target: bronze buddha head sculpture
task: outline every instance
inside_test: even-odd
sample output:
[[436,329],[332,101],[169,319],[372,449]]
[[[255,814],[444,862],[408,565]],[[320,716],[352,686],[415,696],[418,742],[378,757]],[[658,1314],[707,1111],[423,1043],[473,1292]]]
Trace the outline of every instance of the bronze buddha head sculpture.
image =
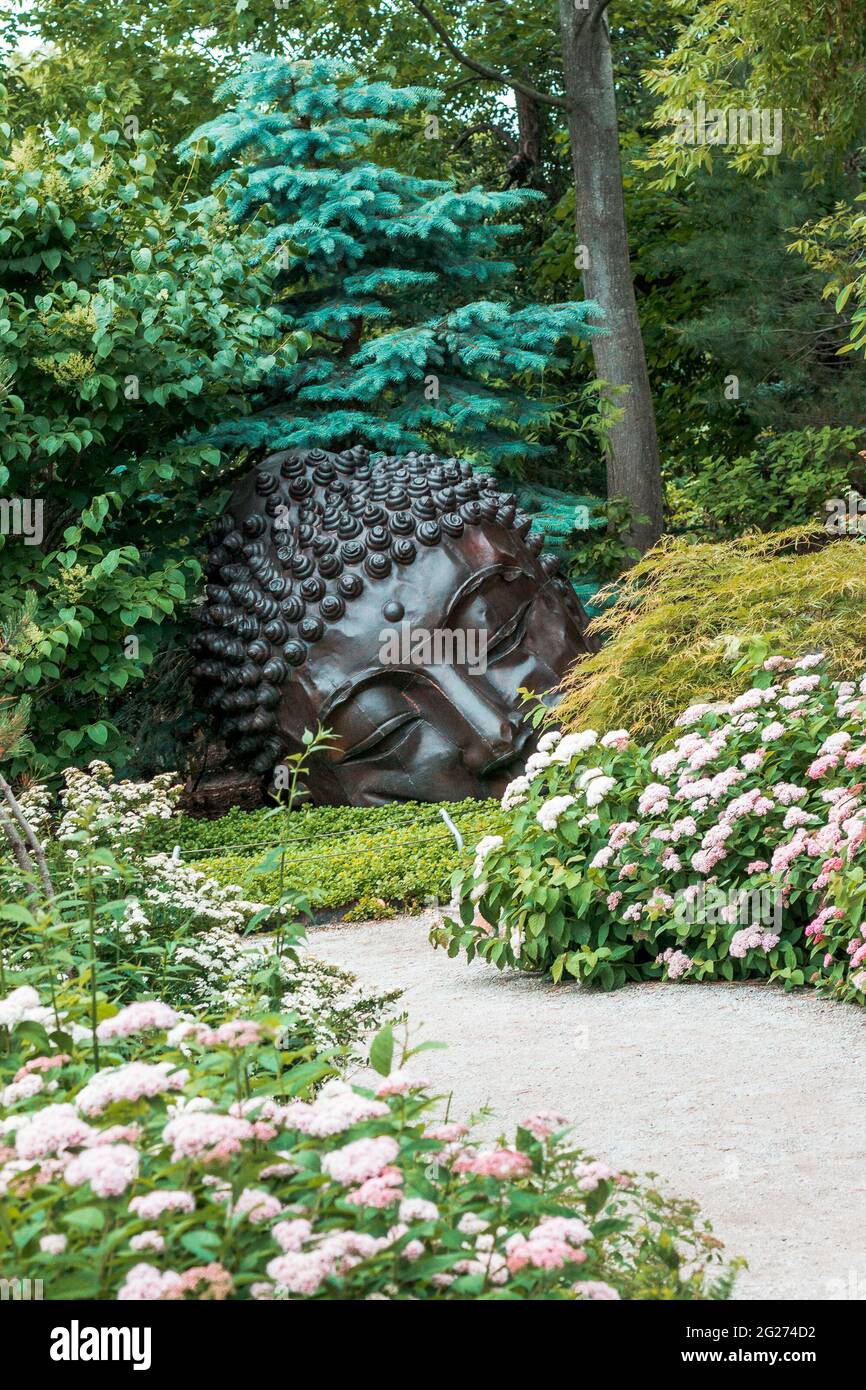
[[557,684],[576,655],[592,649],[581,604],[552,556],[541,554],[541,537],[530,534],[531,521],[488,473],[475,472],[467,462],[422,454],[371,459],[365,449],[286,451],[266,457],[237,486],[226,512],[213,528],[195,676],[234,759],[265,775],[299,747],[304,729],[329,728],[337,739],[329,753],[314,760],[306,786],[315,802],[376,805],[395,800],[437,801],[496,795],[521,768],[534,736],[521,711],[520,687],[542,696]]

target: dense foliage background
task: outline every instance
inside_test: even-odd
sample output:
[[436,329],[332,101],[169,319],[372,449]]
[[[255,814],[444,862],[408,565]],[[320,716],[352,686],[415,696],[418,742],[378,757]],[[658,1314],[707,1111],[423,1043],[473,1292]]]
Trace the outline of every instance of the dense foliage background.
[[[252,445],[265,440],[388,436],[386,446],[443,442],[511,472],[517,484],[605,500],[605,441],[618,406],[597,380],[574,222],[575,197],[563,100],[563,56],[548,7],[372,0],[333,7],[311,0],[284,7],[269,0],[158,1],[140,13],[117,0],[25,0],[0,19],[3,84],[0,130],[0,492],[43,503],[41,545],[0,533],[0,655],[6,711],[31,695],[30,736],[10,764],[15,775],[56,771],[97,751],[119,769],[148,773],[194,761],[202,736],[187,688],[185,618],[200,589],[201,535]],[[692,543],[822,521],[827,501],[863,484],[865,278],[862,271],[862,35],[855,7],[834,3],[818,16],[785,2],[770,21],[755,0],[618,0],[609,10],[629,248],[661,452],[667,528]],[[698,103],[782,111],[782,151],[673,142],[678,110]],[[612,500],[609,535],[571,538],[576,578],[591,583],[615,577],[628,557],[629,505]],[[354,276],[327,271],[349,235],[358,237]],[[394,241],[394,225],[424,209],[431,232]]]

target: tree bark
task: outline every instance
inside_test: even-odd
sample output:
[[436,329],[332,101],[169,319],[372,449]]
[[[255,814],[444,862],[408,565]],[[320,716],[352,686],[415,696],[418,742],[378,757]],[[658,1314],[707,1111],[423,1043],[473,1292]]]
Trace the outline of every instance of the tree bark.
[[24,874],[30,876],[36,877],[35,866],[31,860],[14,824],[6,816],[0,809],[0,828],[8,840],[17,863]]
[[[25,815],[11,788],[0,773],[0,794],[14,820],[18,824],[26,842],[27,854],[35,860],[45,895],[49,903],[53,903],[55,899],[54,889],[43,848]],[[10,841],[19,864],[23,867],[16,844],[12,825],[7,817],[3,814],[2,829]]]
[[606,332],[590,340],[597,376],[614,387],[626,387],[626,392],[611,392],[612,399],[623,411],[621,419],[611,429],[607,460],[608,495],[623,494],[631,503],[634,516],[647,518],[634,526],[633,543],[643,551],[657,540],[664,524],[659,452],[653,404],[632,279],[625,216],[613,71],[608,27],[603,0],[590,10],[576,8],[573,0],[558,0],[568,127],[575,186],[577,244],[587,247],[587,264],[583,272],[586,295],[603,309]]
[[514,93],[518,123],[520,150],[532,163],[535,169],[540,173],[542,160],[542,133],[540,108],[536,100],[517,89],[513,89]]

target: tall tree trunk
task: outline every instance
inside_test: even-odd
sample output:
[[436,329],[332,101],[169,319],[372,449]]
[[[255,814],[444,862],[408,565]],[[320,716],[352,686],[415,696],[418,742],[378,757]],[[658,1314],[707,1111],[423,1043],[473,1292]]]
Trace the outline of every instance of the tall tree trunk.
[[623,494],[631,502],[634,514],[648,519],[634,528],[634,543],[643,550],[653,544],[662,531],[663,511],[659,452],[652,398],[631,274],[623,194],[613,69],[607,20],[597,0],[589,10],[575,7],[575,0],[558,0],[568,124],[575,185],[577,243],[587,248],[587,265],[583,272],[586,294],[604,309],[606,334],[598,334],[591,342],[596,374],[613,386],[628,387],[627,393],[615,393],[614,402],[625,410],[620,421],[613,426],[607,462],[608,494]]
[[527,156],[536,170],[540,173],[542,158],[542,137],[541,112],[538,103],[531,97],[519,90],[515,90],[514,94],[518,124],[520,150]]

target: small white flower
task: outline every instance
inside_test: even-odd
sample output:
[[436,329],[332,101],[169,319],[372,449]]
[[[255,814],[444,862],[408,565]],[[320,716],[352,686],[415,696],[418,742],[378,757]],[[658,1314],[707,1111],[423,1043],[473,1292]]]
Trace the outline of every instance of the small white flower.
[[543,803],[536,814],[536,819],[543,829],[552,832],[556,827],[560,818],[568,808],[575,803],[576,797],[567,795],[554,797]]
[[552,754],[552,760],[559,763],[569,763],[577,756],[597,743],[598,735],[596,731],[590,729],[563,737]]

